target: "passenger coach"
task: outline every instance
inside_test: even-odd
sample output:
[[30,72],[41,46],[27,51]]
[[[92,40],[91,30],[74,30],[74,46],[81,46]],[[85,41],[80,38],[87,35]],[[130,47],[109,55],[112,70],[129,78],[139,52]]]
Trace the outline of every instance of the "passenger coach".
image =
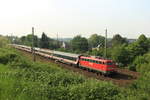
[[53,59],[56,59],[62,62],[74,65],[77,65],[79,59],[79,55],[78,54],[66,53],[67,52],[54,51],[53,54]]

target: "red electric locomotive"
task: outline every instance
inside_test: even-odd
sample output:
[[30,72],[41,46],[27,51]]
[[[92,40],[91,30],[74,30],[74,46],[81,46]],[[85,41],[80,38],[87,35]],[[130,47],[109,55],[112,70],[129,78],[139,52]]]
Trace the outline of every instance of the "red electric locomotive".
[[112,60],[111,60],[100,58],[93,57],[89,57],[81,56],[79,62],[79,66],[93,70],[98,71],[96,72],[100,72],[106,74],[110,74],[114,72],[115,72],[116,64],[115,66],[115,62],[114,64]]

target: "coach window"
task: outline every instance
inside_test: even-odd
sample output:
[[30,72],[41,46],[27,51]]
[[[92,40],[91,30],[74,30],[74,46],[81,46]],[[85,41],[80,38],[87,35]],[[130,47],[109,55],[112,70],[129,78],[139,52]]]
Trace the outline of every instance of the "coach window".
[[66,56],[66,60],[67,59],[71,60],[69,56]]
[[71,60],[75,61],[75,58],[73,57],[71,57]]
[[71,60],[75,60],[73,59],[75,58],[71,57],[70,56]]
[[67,56],[65,56],[66,59],[71,59]]
[[60,57],[61,57],[61,55],[57,55]]
[[73,58],[74,61],[76,61],[76,58]]

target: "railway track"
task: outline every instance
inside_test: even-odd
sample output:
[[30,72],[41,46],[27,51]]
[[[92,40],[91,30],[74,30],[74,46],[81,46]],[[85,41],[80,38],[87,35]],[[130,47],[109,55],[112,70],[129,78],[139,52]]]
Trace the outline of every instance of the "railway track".
[[[107,81],[111,82],[117,85],[124,87],[128,86],[132,83],[139,77],[139,73],[131,71],[130,71],[127,69],[123,69],[117,68],[117,73],[113,75],[106,77],[102,75],[92,72],[91,72],[88,70],[82,69],[69,65],[64,64],[59,62],[55,62],[54,60],[51,60],[47,58],[37,55],[36,56],[36,60],[41,62],[50,63],[56,63],[59,67],[70,70],[76,73],[81,74],[88,78],[93,78],[98,80]],[[19,50],[24,55],[30,58],[31,60],[32,58],[32,54],[28,52]]]

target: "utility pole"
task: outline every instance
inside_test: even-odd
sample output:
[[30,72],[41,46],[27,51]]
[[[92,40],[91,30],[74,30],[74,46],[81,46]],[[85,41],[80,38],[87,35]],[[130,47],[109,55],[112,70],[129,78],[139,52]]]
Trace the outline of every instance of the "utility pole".
[[104,55],[106,59],[107,57],[107,28],[105,31],[105,54]]
[[32,50],[33,60],[35,63],[36,60],[35,56],[35,52],[34,48],[35,50],[34,45],[34,27],[32,27],[32,49],[31,47]]
[[59,47],[58,36],[58,32],[57,35],[57,47]]
[[12,45],[13,43],[13,34],[11,32],[10,41]]

